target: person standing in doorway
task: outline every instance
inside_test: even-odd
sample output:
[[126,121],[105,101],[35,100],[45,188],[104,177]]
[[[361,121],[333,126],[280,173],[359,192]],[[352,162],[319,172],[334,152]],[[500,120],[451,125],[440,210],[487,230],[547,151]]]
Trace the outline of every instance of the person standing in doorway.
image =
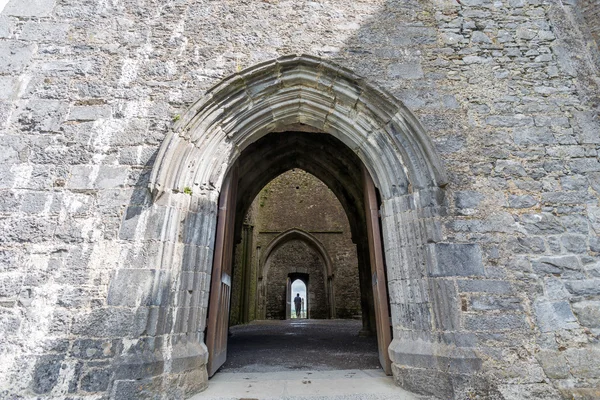
[[294,299],[294,303],[295,307],[296,315],[297,318],[301,318],[300,317],[302,302],[302,298],[301,298],[299,293],[297,293],[297,295]]

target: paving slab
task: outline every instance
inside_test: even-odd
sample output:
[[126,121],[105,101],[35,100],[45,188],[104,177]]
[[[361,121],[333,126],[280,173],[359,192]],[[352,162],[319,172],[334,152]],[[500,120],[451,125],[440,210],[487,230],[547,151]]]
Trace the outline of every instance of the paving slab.
[[299,399],[345,399],[386,400],[390,399],[403,400],[415,400],[423,398],[406,391],[396,386],[391,377],[386,376],[381,370],[338,370],[336,371],[292,371],[249,373],[230,373],[224,372],[218,373],[210,380],[208,389],[203,392],[192,397],[191,400],[272,399],[284,399],[288,400]]

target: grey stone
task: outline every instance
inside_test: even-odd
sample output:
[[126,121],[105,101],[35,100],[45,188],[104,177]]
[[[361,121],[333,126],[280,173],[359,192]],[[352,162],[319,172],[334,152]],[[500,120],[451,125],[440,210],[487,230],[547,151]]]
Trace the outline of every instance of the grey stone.
[[71,351],[71,355],[74,357],[86,360],[92,360],[112,358],[121,350],[121,340],[107,340],[85,339],[78,339],[73,344]]
[[69,24],[63,23],[35,22],[27,22],[24,26],[19,38],[21,40],[29,41],[48,42],[62,43],[62,42],[66,41],[69,28]]
[[390,79],[406,79],[410,80],[423,78],[424,74],[420,63],[414,62],[415,63],[397,64],[393,64],[389,66],[388,71],[388,75]]
[[542,193],[542,202],[546,203],[566,205],[576,204],[580,204],[584,203],[593,199],[591,195],[584,191],[575,191],[571,192],[552,192]]
[[503,116],[491,116],[486,118],[486,122],[488,125],[502,127],[515,127],[532,126],[534,123],[533,118],[524,115],[518,114],[519,115]]
[[455,244],[437,243],[428,245],[428,267],[430,276],[480,276],[484,275],[484,271],[482,261],[482,254],[479,245],[473,244]]
[[553,144],[557,142],[552,131],[548,128],[542,127],[526,127],[522,128],[516,128],[514,132],[514,140],[515,144],[520,145],[544,145]]
[[475,331],[473,332],[481,331],[485,332],[489,331],[498,332],[504,331],[525,330],[529,329],[529,326],[523,314],[514,314],[504,313],[506,314],[486,315],[465,315],[464,320],[464,328],[470,331]]
[[475,43],[482,43],[491,44],[492,40],[483,32],[479,31],[474,31],[471,37],[471,41]]
[[512,208],[516,208],[521,209],[534,207],[538,203],[536,199],[529,195],[510,195],[508,199],[509,207]]
[[112,114],[112,110],[110,106],[78,106],[71,109],[68,119],[74,121],[92,121],[100,119],[106,119],[110,118]]
[[581,142],[585,144],[600,144],[600,122],[598,119],[598,115],[590,111],[586,112],[580,112],[575,112],[575,117],[577,122],[581,129]]
[[560,177],[561,184],[564,190],[586,190],[589,185],[588,181],[586,177],[581,175],[571,175],[567,176]]
[[600,295],[600,279],[596,278],[591,279],[583,280],[570,280],[565,282],[565,285],[569,292],[577,296],[591,296]]
[[530,383],[526,384],[517,384],[499,385],[498,389],[501,394],[503,400],[520,400],[524,399],[531,400],[562,400],[563,398],[560,394],[551,384],[545,383]]
[[564,353],[570,367],[570,371],[573,376],[577,378],[600,378],[600,370],[598,367],[598,361],[600,358],[600,349],[592,347],[590,348],[568,348]]
[[129,176],[129,172],[128,167],[99,165],[100,166],[88,165],[74,165],[71,170],[71,175],[67,183],[67,188],[74,189],[110,189],[124,186]]
[[0,76],[0,99],[5,100],[11,99],[14,95],[16,84],[16,79],[9,76]]
[[600,301],[579,301],[581,302],[576,302],[571,305],[573,311],[577,317],[581,325],[590,328],[600,328]]
[[528,233],[537,235],[542,234],[550,234],[563,233],[565,230],[556,217],[549,213],[540,213],[538,214],[523,214],[521,217],[521,221],[524,227]]
[[433,287],[431,291],[431,298],[435,299],[434,304],[437,305],[433,308],[434,326],[438,329],[444,331],[457,331],[460,327],[460,311],[459,306],[460,302],[455,284],[453,281],[444,279],[435,279],[432,283]]
[[579,254],[583,253],[587,253],[588,250],[587,237],[582,235],[563,235],[561,238],[561,242],[566,251]]
[[30,60],[33,54],[33,47],[29,45],[17,42],[0,42],[0,73],[8,74],[13,73],[18,73],[22,72]]
[[36,362],[33,374],[32,386],[31,388],[34,393],[41,394],[49,393],[54,387],[57,384],[64,355],[57,354],[59,355],[44,355],[39,357]]
[[461,191],[455,193],[455,203],[456,207],[461,208],[465,208],[469,209],[472,208],[476,208],[479,204],[485,198],[483,194],[473,191]]
[[45,17],[50,16],[55,4],[55,0],[29,0],[25,3],[20,0],[9,0],[9,1],[2,12],[5,15],[21,17]]
[[457,281],[459,292],[479,292],[493,294],[512,294],[512,288],[510,283],[505,281],[493,280],[459,280]]
[[539,274],[550,274],[548,275],[562,274],[566,271],[571,270],[580,270],[581,266],[577,256],[567,255],[564,256],[549,256],[532,259],[532,268]]
[[534,310],[537,322],[539,327],[542,332],[548,332],[565,329],[575,329],[579,327],[577,320],[571,310],[569,303],[566,301],[555,301],[553,302],[541,299],[537,299],[534,304]]
[[136,310],[121,308],[105,307],[107,308],[98,308],[78,316],[73,320],[72,327],[73,334],[91,337],[113,337],[117,338],[126,337],[137,337],[145,330],[148,312],[147,308],[140,308]]
[[113,306],[125,306],[127,307],[168,305],[164,303],[168,298],[169,285],[170,281],[168,271],[161,271],[146,269],[122,269],[117,271],[116,275],[112,280],[109,288],[107,304]]
[[554,379],[564,379],[569,377],[570,371],[569,367],[564,356],[561,352],[550,350],[543,350],[536,354],[536,358],[539,360],[545,373],[549,378]]
[[585,158],[579,159],[574,160],[569,163],[571,171],[577,174],[584,174],[590,172],[596,172],[600,171],[600,162],[595,158]]
[[522,300],[517,297],[508,297],[486,296],[471,296],[468,308],[469,311],[488,311],[492,310],[515,311],[523,311]]
[[93,369],[83,376],[81,380],[81,389],[87,392],[102,392],[107,390],[110,380],[112,373],[111,369]]

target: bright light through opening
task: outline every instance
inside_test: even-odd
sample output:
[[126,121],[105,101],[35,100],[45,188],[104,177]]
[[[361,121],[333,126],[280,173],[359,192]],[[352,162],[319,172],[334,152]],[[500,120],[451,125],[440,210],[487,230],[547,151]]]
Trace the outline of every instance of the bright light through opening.
[[[306,286],[303,281],[298,279],[292,283],[291,298],[291,318],[306,318],[306,301],[307,295]],[[294,299],[299,295],[301,300],[299,302]],[[300,304],[299,313],[297,310],[296,304]]]

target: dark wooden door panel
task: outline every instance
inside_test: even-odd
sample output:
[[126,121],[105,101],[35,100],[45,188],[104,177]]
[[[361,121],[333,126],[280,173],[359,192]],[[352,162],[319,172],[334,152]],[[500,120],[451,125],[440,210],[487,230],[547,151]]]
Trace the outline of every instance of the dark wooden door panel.
[[235,168],[225,177],[220,195],[216,236],[211,281],[211,288],[208,315],[206,343],[209,352],[208,369],[209,377],[213,376],[226,360],[231,291],[231,276],[232,272],[235,213],[235,204],[237,184],[237,169]]
[[379,358],[381,365],[387,375],[392,375],[391,362],[388,351],[391,341],[391,329],[387,291],[387,286],[385,271],[379,215],[379,207],[375,187],[371,177],[367,170],[363,166],[363,177],[365,196],[366,217],[370,260],[376,322],[378,346]]

